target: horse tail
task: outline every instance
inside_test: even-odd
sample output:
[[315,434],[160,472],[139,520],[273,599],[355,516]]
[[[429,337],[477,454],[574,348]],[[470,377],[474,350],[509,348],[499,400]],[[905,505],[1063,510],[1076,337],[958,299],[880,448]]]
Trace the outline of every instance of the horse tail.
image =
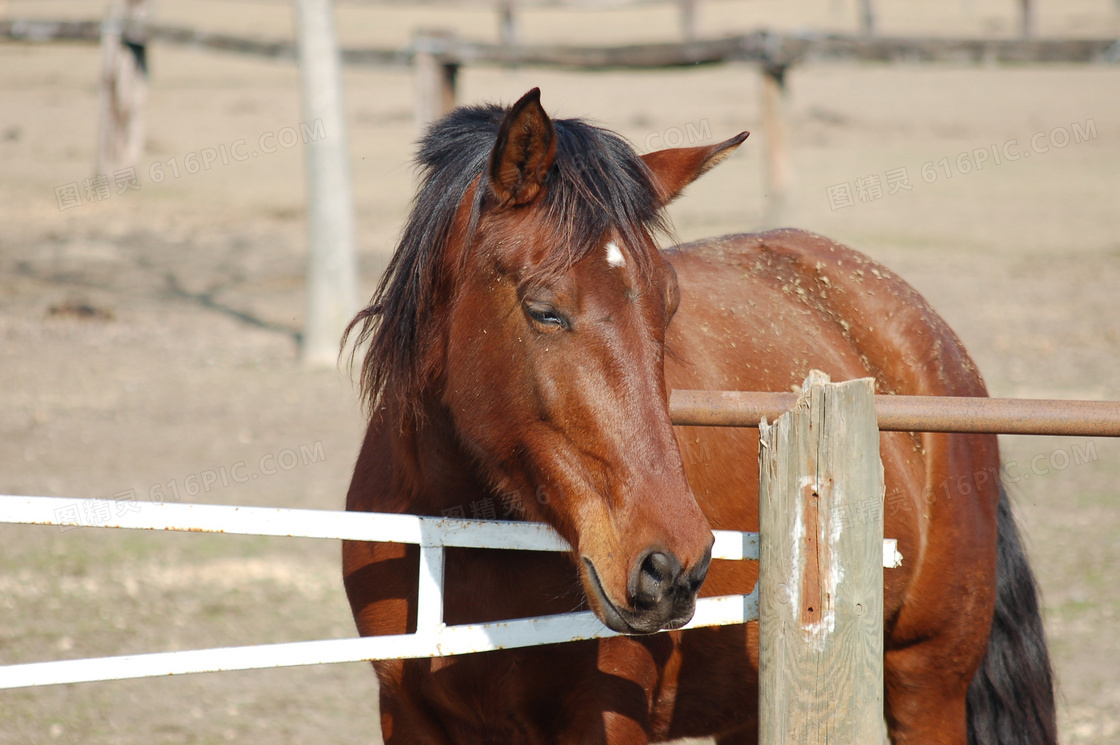
[[968,745],[1057,745],[1057,733],[1052,672],[1043,629],[1036,582],[1023,549],[1007,493],[1001,485],[998,505],[997,590],[994,615],[985,656],[969,687],[967,697]]

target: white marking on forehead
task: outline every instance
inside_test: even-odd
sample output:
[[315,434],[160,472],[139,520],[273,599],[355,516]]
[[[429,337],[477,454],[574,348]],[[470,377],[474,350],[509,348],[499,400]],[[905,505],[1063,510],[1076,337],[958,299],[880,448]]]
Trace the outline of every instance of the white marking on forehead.
[[615,242],[611,241],[606,246],[607,260],[608,264],[614,267],[624,267],[626,262],[625,258],[620,248]]

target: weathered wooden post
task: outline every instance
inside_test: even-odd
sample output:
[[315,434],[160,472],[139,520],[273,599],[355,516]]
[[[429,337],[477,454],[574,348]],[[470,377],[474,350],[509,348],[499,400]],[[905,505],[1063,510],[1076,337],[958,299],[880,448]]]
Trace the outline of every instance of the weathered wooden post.
[[303,106],[304,127],[317,129],[320,121],[326,136],[306,142],[309,255],[307,278],[307,310],[302,341],[302,360],[309,366],[335,365],[341,333],[358,307],[357,270],[355,252],[353,203],[346,122],[341,88],[340,63],[330,0],[294,0]]
[[766,186],[767,203],[764,218],[765,227],[780,227],[787,218],[791,190],[792,172],[788,154],[788,137],[785,119],[786,87],[785,81],[788,65],[778,62],[764,62],[761,67],[761,104],[766,153]]
[[1034,35],[1035,29],[1035,21],[1034,4],[1033,0],[1019,0],[1020,12],[1020,27],[1021,35],[1025,37],[1030,37]]
[[415,113],[417,129],[422,132],[427,125],[451,111],[455,106],[458,65],[445,59],[452,37],[451,33],[435,31],[420,31],[414,39]]
[[832,385],[824,374],[814,370],[805,381],[796,407],[760,430],[760,620],[759,739],[761,743],[884,743],[885,737],[883,710],[883,476],[871,378]]
[[148,7],[147,0],[127,0],[111,4],[101,30],[101,79],[98,142],[95,173],[110,178],[120,171],[135,166],[143,152],[145,140],[145,108],[147,96],[147,57],[145,24]]
[[697,8],[698,0],[678,0],[680,12],[680,17],[682,36],[686,41],[692,41],[696,39],[697,35],[696,27],[697,25]]
[[513,0],[499,0],[498,6],[499,20],[499,35],[500,43],[507,47],[516,45],[518,36],[517,29],[517,23]]
[[859,0],[860,29],[863,34],[870,35],[874,33],[876,24],[876,16],[875,14],[873,0]]

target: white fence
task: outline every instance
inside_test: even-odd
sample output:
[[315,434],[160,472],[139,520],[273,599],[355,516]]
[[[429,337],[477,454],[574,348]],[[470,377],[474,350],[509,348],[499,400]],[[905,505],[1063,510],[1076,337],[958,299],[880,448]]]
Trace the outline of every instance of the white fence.
[[[546,524],[437,518],[406,515],[208,505],[129,502],[123,514],[110,516],[95,526],[85,525],[74,513],[75,499],[0,495],[0,523],[119,528],[319,538],[419,544],[421,551],[417,627],[414,634],[234,647],[0,666],[0,688],[11,688],[204,672],[270,668],[379,659],[434,657],[615,636],[589,612],[448,627],[443,622],[444,547],[454,547],[566,552],[570,547]],[[699,599],[693,620],[686,628],[744,623],[758,618],[757,587],[751,594]],[[759,554],[757,533],[715,531],[714,560],[757,560]]]
[[[443,567],[445,547],[551,551],[566,551],[570,548],[547,524],[438,518],[408,515],[192,504],[130,502],[125,513],[112,516],[94,526],[84,524],[75,513],[75,499],[0,495],[0,523],[137,529],[336,539],[418,544],[421,548],[417,626],[414,634],[273,644],[8,665],[0,668],[0,689],[193,673],[270,668],[382,659],[435,657],[614,636],[591,612],[585,612],[479,624],[448,626],[443,623]],[[685,628],[738,624],[758,619],[758,586],[750,594],[699,599],[694,618]],[[712,558],[716,560],[758,560],[759,554],[758,534],[716,530]],[[899,560],[893,540],[884,541],[884,566],[896,566]]]

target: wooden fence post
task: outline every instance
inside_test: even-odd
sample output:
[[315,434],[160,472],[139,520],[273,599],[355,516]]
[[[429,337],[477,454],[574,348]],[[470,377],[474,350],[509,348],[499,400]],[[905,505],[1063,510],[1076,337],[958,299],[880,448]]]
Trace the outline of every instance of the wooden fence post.
[[499,38],[502,45],[509,47],[517,45],[518,33],[516,16],[513,0],[500,0],[498,4],[499,22]]
[[824,374],[814,370],[805,381],[796,407],[760,430],[760,615],[759,742],[764,743],[883,743],[885,739],[883,708],[883,476],[871,378],[832,385]]
[[1034,4],[1033,0],[1019,0],[1020,12],[1020,29],[1022,37],[1030,37],[1034,35],[1035,29],[1035,19]]
[[761,104],[766,153],[766,181],[765,190],[767,201],[764,218],[764,227],[781,227],[788,216],[792,171],[788,154],[788,137],[785,119],[786,88],[785,79],[788,66],[778,63],[761,65]]
[[95,173],[110,179],[120,170],[136,166],[143,152],[145,140],[145,107],[147,96],[147,55],[145,22],[148,8],[147,0],[128,0],[111,5],[101,29],[101,64],[102,74],[100,91],[98,141]]
[[698,0],[678,0],[679,7],[682,36],[685,41],[694,41],[697,37],[697,8]]
[[[304,364],[314,367],[333,366],[337,360],[339,339],[346,325],[358,307],[357,271],[354,241],[354,213],[346,121],[341,88],[340,58],[335,35],[331,0],[294,0],[304,120],[300,127],[304,134],[306,155],[309,243],[307,282],[307,311],[302,339],[302,357]],[[325,136],[308,138],[307,133],[323,132]]]
[[452,36],[449,32],[421,31],[414,38],[415,112],[417,129],[422,133],[426,126],[452,110],[455,106],[458,65],[445,61],[444,56]]
[[874,8],[873,0],[859,0],[860,29],[863,34],[870,35],[874,33],[876,24],[876,16]]

